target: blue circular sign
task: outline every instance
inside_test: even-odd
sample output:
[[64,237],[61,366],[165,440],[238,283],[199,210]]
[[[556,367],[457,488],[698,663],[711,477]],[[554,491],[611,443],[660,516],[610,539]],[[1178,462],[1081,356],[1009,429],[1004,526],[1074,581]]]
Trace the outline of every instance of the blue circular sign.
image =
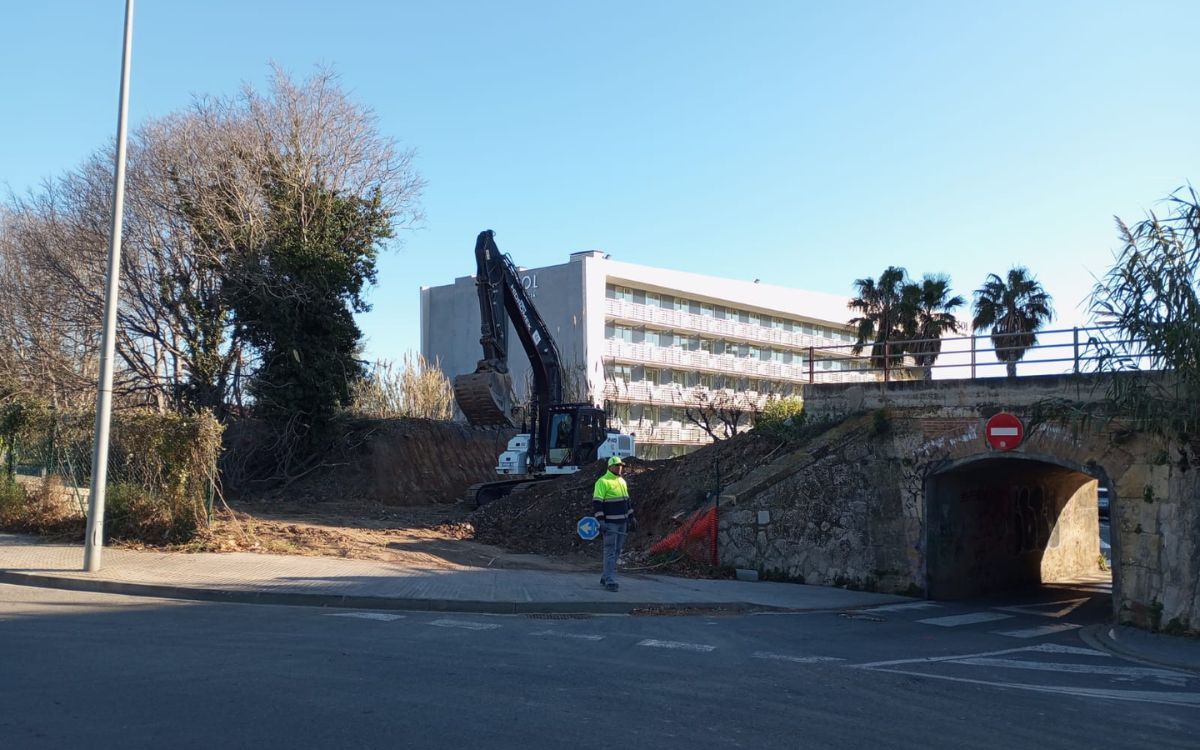
[[599,534],[599,523],[595,517],[590,516],[586,516],[579,521],[577,525],[577,532],[580,537],[585,540],[594,540]]

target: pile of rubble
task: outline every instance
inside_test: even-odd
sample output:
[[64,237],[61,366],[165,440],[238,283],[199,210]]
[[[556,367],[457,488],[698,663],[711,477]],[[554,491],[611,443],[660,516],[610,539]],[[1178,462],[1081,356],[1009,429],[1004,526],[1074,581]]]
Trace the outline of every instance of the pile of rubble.
[[[656,541],[672,531],[693,511],[702,506],[712,494],[740,479],[757,466],[771,459],[783,446],[781,442],[751,431],[720,441],[678,458],[656,461],[628,460],[625,472],[639,523],[639,530],[630,536],[626,547],[635,553],[644,552]],[[468,516],[478,541],[502,546],[516,552],[563,556],[578,554],[596,555],[595,542],[586,542],[576,534],[576,523],[591,512],[592,486],[606,468],[600,461],[576,474],[523,486],[510,495],[483,506]]]

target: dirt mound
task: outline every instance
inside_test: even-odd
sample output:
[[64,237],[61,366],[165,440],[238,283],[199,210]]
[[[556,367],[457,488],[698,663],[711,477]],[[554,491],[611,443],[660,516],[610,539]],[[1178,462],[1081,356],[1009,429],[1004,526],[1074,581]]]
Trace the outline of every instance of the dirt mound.
[[352,419],[336,426],[338,432],[318,461],[289,478],[255,471],[278,442],[265,425],[249,420],[233,424],[227,429],[221,470],[228,496],[249,500],[271,498],[308,502],[368,501],[390,505],[420,505],[458,502],[470,485],[494,478],[497,459],[514,433],[512,429],[476,428],[459,423],[417,419]]
[[[658,461],[629,460],[625,474],[640,527],[629,539],[627,549],[643,552],[654,542],[676,528],[682,518],[702,505],[709,495],[740,479],[757,466],[767,461],[784,446],[781,441],[751,431],[713,444],[681,457]],[[527,486],[472,513],[469,517],[478,541],[500,545],[515,551],[550,555],[595,554],[596,542],[585,542],[576,534],[576,524],[584,515],[591,515],[592,486],[605,469],[601,461],[576,474]]]

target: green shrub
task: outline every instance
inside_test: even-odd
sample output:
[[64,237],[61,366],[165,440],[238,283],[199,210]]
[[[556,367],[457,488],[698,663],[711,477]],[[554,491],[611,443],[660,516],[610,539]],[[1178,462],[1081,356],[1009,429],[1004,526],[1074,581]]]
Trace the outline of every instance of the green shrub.
[[143,486],[128,482],[110,484],[106,493],[105,536],[111,540],[169,544],[190,541],[205,522],[204,508],[202,504],[184,496],[157,495]]
[[27,498],[24,487],[14,479],[8,476],[0,476],[0,527],[9,527],[19,518],[24,509]]

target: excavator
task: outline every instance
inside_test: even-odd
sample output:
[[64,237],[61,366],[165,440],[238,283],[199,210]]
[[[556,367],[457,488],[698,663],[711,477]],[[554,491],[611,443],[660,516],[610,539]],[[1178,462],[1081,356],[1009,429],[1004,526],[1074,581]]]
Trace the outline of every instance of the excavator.
[[[635,454],[634,437],[608,428],[606,412],[592,404],[565,403],[561,360],[554,338],[523,286],[516,267],[509,256],[499,252],[492,229],[479,233],[475,248],[477,293],[480,307],[482,357],[473,373],[456,377],[452,385],[456,404],[470,425],[520,427],[522,433],[512,438],[499,458],[496,472],[508,478],[474,485],[467,492],[466,502],[477,506],[503,496],[525,484],[575,472],[594,461],[614,456],[629,457]],[[510,320],[529,361],[532,374],[532,391],[527,408],[517,404],[508,362],[508,336]]]

